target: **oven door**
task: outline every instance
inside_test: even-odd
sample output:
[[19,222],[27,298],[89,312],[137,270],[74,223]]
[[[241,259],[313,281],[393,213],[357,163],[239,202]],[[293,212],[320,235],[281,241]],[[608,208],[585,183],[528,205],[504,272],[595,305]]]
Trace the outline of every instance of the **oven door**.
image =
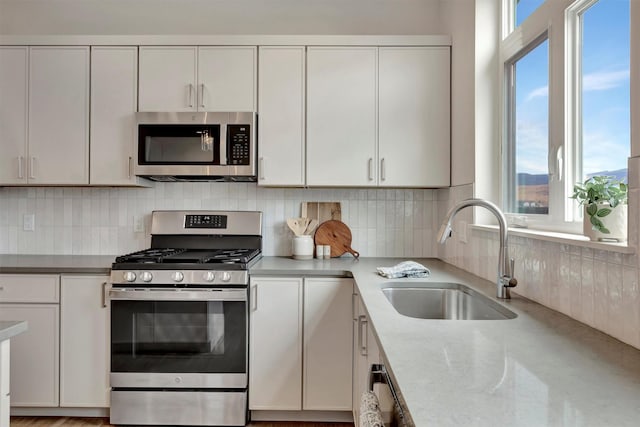
[[121,288],[113,287],[109,292],[111,307],[111,387],[119,388],[245,388],[247,384],[247,289],[232,289],[158,290]]

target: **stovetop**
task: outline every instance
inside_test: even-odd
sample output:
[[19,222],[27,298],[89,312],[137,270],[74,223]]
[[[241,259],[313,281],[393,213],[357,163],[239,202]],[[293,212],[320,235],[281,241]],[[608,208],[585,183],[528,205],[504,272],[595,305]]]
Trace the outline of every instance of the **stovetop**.
[[253,260],[257,261],[261,256],[261,251],[257,249],[196,249],[174,248],[151,248],[117,257],[111,268],[116,269],[156,269],[160,270],[169,269],[178,270],[182,269],[193,270],[247,270]]

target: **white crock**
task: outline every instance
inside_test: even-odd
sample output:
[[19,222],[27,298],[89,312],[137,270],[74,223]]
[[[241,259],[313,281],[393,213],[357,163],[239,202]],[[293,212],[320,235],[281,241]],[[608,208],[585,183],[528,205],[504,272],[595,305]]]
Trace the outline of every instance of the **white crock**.
[[[623,242],[627,240],[627,215],[628,205],[617,205],[608,216],[599,218],[610,232],[609,235],[592,229],[589,216],[586,212],[586,205],[584,211],[583,230],[583,234],[588,237],[593,241],[608,240],[615,240],[619,242]],[[605,204],[598,204],[598,210],[605,208],[609,208],[609,203]]]

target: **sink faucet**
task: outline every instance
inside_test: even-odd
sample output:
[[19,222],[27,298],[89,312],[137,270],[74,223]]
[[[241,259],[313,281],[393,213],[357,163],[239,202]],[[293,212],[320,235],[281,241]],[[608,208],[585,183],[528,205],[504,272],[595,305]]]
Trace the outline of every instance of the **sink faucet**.
[[461,209],[471,206],[478,206],[486,208],[494,214],[498,220],[500,232],[500,244],[498,266],[497,289],[497,298],[507,299],[511,298],[510,288],[517,286],[517,280],[513,277],[514,267],[514,259],[509,257],[508,250],[508,230],[505,216],[499,208],[491,202],[481,199],[472,198],[461,201],[451,208],[447,214],[446,220],[441,227],[439,231],[438,238],[439,243],[444,244],[447,239],[452,236],[452,222],[454,217]]

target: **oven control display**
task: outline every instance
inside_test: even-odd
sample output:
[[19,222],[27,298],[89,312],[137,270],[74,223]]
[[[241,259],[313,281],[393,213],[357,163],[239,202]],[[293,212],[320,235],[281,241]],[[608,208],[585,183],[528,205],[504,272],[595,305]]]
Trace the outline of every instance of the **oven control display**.
[[223,229],[227,228],[227,215],[186,215],[185,222],[185,228],[190,229],[190,228],[203,229]]

